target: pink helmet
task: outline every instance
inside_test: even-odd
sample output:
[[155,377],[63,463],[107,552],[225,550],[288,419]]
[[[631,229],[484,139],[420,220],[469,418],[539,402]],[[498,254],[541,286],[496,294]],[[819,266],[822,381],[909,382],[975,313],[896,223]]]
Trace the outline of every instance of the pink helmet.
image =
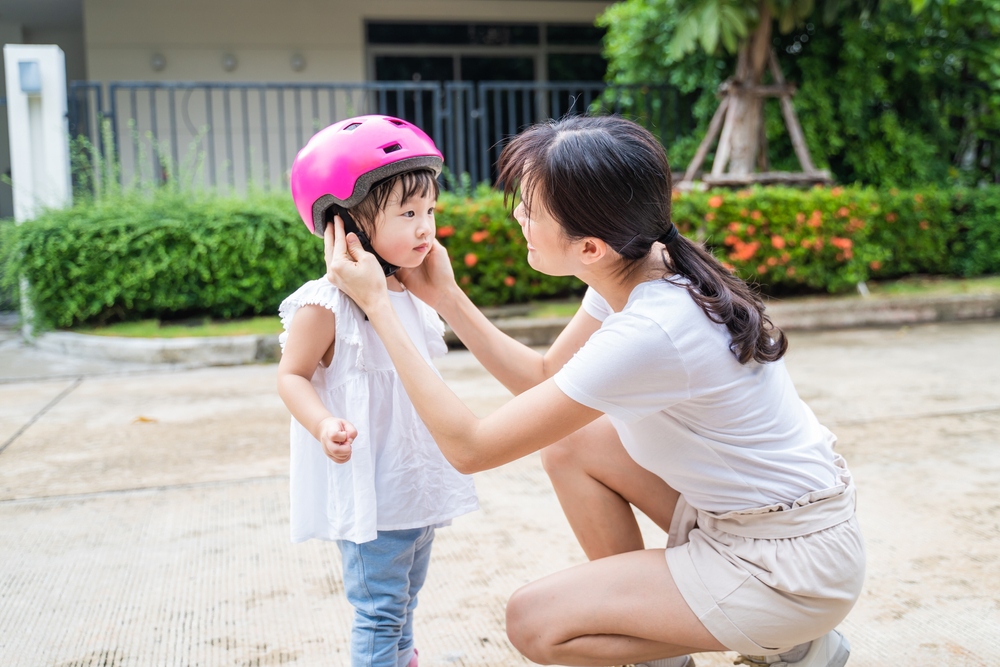
[[323,236],[327,209],[334,204],[348,210],[363,200],[374,184],[397,174],[417,169],[430,169],[437,175],[442,171],[443,157],[431,138],[415,125],[404,120],[384,115],[367,115],[342,120],[316,133],[298,153],[291,169],[290,184],[294,202],[303,221],[314,234]]

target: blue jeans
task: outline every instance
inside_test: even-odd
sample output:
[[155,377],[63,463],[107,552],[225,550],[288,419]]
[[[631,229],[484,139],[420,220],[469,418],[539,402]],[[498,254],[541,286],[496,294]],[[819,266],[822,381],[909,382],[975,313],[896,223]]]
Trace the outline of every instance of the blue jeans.
[[376,540],[361,544],[345,541],[337,541],[342,555],[344,586],[347,597],[355,610],[351,641],[351,667],[406,667],[413,655],[413,613],[417,603],[417,595],[426,578],[435,531],[433,527],[394,531],[379,531]]

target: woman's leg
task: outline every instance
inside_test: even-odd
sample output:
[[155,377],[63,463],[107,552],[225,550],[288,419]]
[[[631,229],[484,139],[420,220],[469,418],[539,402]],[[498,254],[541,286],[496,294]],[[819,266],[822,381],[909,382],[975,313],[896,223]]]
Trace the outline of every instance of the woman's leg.
[[563,509],[577,538],[588,558],[592,560],[644,548],[641,534],[630,505],[636,506],[661,528],[668,531],[679,494],[660,478],[637,464],[626,452],[608,418],[603,417],[564,439],[542,450],[541,455],[543,465],[552,482]]
[[507,606],[507,633],[514,646],[530,660],[543,664],[598,666],[639,662],[703,651],[726,650],[703,625],[684,601],[672,578],[662,548],[625,553],[589,562],[549,576],[525,586],[514,593]]

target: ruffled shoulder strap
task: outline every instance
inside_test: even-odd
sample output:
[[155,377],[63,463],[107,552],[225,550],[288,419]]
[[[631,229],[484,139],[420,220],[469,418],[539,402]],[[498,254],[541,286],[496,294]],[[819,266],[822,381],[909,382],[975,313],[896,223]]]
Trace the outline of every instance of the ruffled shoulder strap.
[[278,311],[284,332],[279,335],[279,342],[283,352],[293,316],[302,307],[308,305],[319,305],[332,311],[336,319],[336,334],[338,344],[345,344],[361,348],[362,340],[357,318],[352,311],[358,307],[350,299],[324,277],[306,283],[281,302]]
[[447,345],[444,340],[445,324],[438,314],[429,306],[411,293],[410,295],[420,314],[424,326],[425,338],[427,342],[428,352],[432,358],[444,356],[448,350]]

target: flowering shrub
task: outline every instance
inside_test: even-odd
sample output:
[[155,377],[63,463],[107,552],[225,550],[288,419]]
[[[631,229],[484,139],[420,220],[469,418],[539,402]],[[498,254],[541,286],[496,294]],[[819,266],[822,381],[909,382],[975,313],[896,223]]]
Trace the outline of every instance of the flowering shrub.
[[[27,278],[39,326],[60,326],[155,317],[166,319],[194,315],[228,317],[275,312],[278,303],[302,282],[323,274],[322,243],[301,224],[287,194],[272,194],[236,199],[208,195],[193,197],[164,190],[150,195],[126,194],[99,201],[80,201],[72,209],[49,212],[23,225],[0,224],[0,267],[6,303],[16,304],[19,276]],[[745,279],[756,281],[768,292],[843,291],[870,277],[891,277],[917,272],[970,276],[1000,272],[1000,187],[945,191],[932,188],[904,191],[851,187],[805,189],[771,188],[681,193],[674,194],[673,217],[681,232],[693,239],[701,236],[720,260]],[[437,206],[438,237],[448,250],[459,283],[477,305],[485,306],[582,293],[583,285],[576,278],[546,276],[529,268],[525,240],[498,192],[482,186],[469,197],[443,192]]]
[[702,229],[707,244],[721,261],[743,278],[754,280],[773,292],[785,288],[836,291],[847,289],[868,277],[871,266],[881,266],[889,257],[884,250],[869,243],[872,230],[872,217],[880,205],[871,190],[835,188],[804,191],[790,188],[755,188],[738,191],[719,191],[685,193],[676,199],[674,217],[680,229],[690,235]]
[[717,257],[742,277],[756,281],[768,292],[815,290],[837,292],[852,288],[857,282],[873,278],[889,278],[916,273],[973,275],[1000,272],[1000,230],[995,222],[1000,208],[1000,188],[948,191],[931,188],[906,191],[837,186],[804,190],[777,187],[703,192],[675,193],[674,219],[681,231],[694,239],[700,232]]

